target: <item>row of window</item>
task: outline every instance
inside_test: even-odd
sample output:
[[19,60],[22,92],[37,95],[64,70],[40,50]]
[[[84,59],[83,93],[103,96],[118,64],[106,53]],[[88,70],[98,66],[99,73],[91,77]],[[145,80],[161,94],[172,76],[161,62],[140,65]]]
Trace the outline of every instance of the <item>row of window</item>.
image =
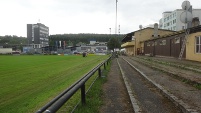
[[170,26],[174,24],[176,24],[176,19],[174,19],[174,20],[169,22],[165,24],[164,23],[164,27],[166,27]]
[[171,14],[165,18],[164,17],[164,22],[165,22],[175,17],[176,17],[176,12],[175,12]]
[[[147,46],[155,46],[153,45],[157,46],[157,42],[153,42],[155,43],[151,42],[153,43],[149,42],[148,41]],[[166,40],[161,40],[159,43],[159,45],[166,45]]]
[[176,26],[172,27],[166,29],[168,30],[172,30],[176,31]]

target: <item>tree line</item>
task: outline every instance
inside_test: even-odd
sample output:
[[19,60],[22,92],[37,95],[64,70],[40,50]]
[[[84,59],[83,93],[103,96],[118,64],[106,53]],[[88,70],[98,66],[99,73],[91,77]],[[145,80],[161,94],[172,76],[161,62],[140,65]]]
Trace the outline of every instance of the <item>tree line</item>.
[[27,44],[27,38],[25,37],[20,37],[13,35],[14,36],[8,35],[4,36],[0,36],[0,45],[7,45],[5,44],[10,45],[23,45]]
[[123,39],[124,35],[106,34],[64,34],[60,35],[50,35],[49,38],[50,43],[49,44],[53,46],[54,44],[55,46],[55,42],[58,41],[63,41],[61,42],[65,41],[67,45],[68,43],[70,46],[70,44],[75,46],[77,43],[81,42],[87,44],[89,44],[90,41],[104,42],[108,42],[110,39],[114,38],[118,39],[119,42]]
[[[60,41],[64,42],[65,40],[66,45],[74,46],[79,43],[81,42],[82,43],[89,44],[91,40],[92,41],[103,42],[108,42],[109,46],[108,44],[109,49],[116,48],[120,48],[120,44],[122,39],[123,39],[124,35],[123,34],[119,35],[113,34],[87,34],[82,33],[78,34],[62,34],[50,35],[49,38],[49,45],[51,46],[55,46],[56,41]],[[14,36],[6,35],[8,36],[0,36],[0,45],[27,45],[28,43],[27,39],[26,37],[22,37]]]

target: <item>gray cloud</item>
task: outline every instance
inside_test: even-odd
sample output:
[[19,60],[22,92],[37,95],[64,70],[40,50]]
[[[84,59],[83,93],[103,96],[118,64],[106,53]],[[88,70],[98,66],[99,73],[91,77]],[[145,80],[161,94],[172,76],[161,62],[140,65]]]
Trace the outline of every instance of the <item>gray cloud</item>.
[[[37,23],[40,18],[40,22],[50,27],[50,34],[76,33],[109,33],[109,28],[112,28],[112,33],[114,33],[115,23],[115,12],[116,0],[0,0],[0,13],[1,17],[0,24],[0,35],[11,35],[26,36],[26,24],[31,23]],[[121,33],[127,33],[138,29],[138,27],[140,24],[144,26],[158,22],[161,17],[164,11],[172,11],[176,9],[181,9],[181,5],[184,0],[175,0],[174,2],[170,0],[118,0],[118,22],[121,26]],[[201,8],[197,0],[192,0],[190,1],[194,8]]]

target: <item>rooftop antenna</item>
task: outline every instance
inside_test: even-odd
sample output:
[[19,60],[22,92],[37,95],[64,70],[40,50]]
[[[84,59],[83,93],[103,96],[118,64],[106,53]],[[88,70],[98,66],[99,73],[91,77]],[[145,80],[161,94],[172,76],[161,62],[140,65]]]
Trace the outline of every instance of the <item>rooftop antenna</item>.
[[139,25],[140,30],[144,27],[141,25]]
[[119,26],[119,32],[118,32],[120,36],[120,24]]
[[185,36],[183,40],[183,42],[179,56],[178,60],[179,59],[180,61],[182,57],[185,49],[187,39],[190,32],[190,28],[192,24],[192,16],[193,18],[192,13],[192,5],[191,7],[189,0],[188,2],[187,0],[183,2],[182,5],[182,9],[185,10],[181,13],[180,18],[181,22],[185,24]]

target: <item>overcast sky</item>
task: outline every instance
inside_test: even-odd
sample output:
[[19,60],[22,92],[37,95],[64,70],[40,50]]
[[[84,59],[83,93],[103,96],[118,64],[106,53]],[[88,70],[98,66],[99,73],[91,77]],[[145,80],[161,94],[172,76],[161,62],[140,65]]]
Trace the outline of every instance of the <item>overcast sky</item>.
[[[0,36],[9,35],[13,35],[22,36],[26,37],[27,33],[26,24],[34,24],[39,22],[44,24],[49,27],[49,31],[50,35],[53,34],[76,33],[99,33],[109,34],[110,32],[109,28],[111,28],[111,32],[115,33],[116,0],[0,0]],[[118,0],[118,10],[117,23],[121,26],[120,29],[121,34],[125,34],[139,29],[139,25],[146,26],[158,22],[161,17],[162,19],[162,13],[166,11],[172,11],[176,9],[181,9],[181,5],[184,0]],[[194,9],[201,9],[201,0],[189,0]]]

